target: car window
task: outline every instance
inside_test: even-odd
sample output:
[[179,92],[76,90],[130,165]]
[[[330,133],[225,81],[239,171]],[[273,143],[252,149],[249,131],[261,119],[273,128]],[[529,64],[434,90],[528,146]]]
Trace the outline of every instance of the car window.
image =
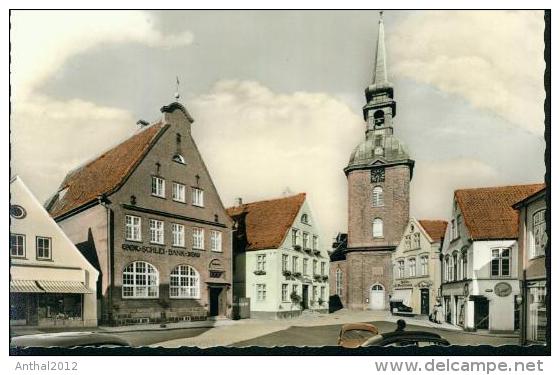
[[400,341],[392,342],[388,343],[382,346],[391,347],[403,347],[414,346],[418,346],[418,342],[409,340],[398,340]]
[[445,346],[447,345],[443,342],[439,341],[422,341],[418,342],[418,344],[419,347],[433,346],[433,345],[440,346]]
[[362,330],[354,329],[352,330],[348,330],[343,333],[343,339],[348,340],[365,340],[375,335],[376,334],[372,332],[367,330]]

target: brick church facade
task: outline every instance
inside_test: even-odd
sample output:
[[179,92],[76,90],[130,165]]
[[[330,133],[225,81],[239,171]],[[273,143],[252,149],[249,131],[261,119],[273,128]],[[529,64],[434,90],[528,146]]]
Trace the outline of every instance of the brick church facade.
[[331,256],[331,300],[340,300],[342,306],[352,309],[384,309],[388,308],[393,275],[391,256],[400,241],[409,218],[409,186],[412,175],[414,164],[405,147],[393,134],[393,118],[397,114],[393,86],[387,79],[383,18],[380,18],[374,70],[372,83],[365,90],[366,103],[362,111],[366,123],[365,138],[354,150],[344,171],[347,177],[348,187],[348,232],[343,241],[334,243],[335,249]]

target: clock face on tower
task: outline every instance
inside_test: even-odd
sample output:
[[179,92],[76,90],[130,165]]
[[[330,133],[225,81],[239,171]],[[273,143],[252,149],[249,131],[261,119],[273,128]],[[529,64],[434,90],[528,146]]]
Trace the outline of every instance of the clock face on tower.
[[379,183],[380,182],[384,182],[385,178],[385,172],[384,168],[373,168],[371,171],[371,182]]

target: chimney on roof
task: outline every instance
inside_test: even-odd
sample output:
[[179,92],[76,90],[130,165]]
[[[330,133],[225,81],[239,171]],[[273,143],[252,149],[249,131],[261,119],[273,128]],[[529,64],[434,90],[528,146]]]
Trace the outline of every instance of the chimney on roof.
[[242,205],[243,204],[242,199],[241,197],[237,197],[235,200],[235,206],[238,207]]
[[139,120],[138,120],[136,124],[140,127],[138,128],[142,128],[150,124],[146,121],[142,119]]

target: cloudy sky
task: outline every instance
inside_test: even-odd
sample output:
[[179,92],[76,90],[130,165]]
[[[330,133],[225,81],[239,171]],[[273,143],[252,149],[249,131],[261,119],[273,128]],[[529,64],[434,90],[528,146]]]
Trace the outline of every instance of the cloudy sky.
[[[15,11],[11,17],[12,74],[11,161],[12,174],[19,174],[42,202],[56,190],[67,171],[134,133],[137,119],[158,120],[160,107],[174,100],[176,74],[180,77],[181,100],[196,120],[192,131],[226,207],[238,196],[248,201],[280,196],[288,187],[291,192],[305,191],[326,238],[346,229],[346,179],[343,171],[351,152],[364,136],[361,108],[364,104],[363,90],[371,80],[378,19],[377,11],[216,11],[150,12],[118,11]],[[394,133],[408,146],[416,165],[411,187],[411,214],[418,218],[448,218],[454,188],[538,182],[544,181],[544,105],[543,12],[534,11],[414,11],[384,12],[389,78],[394,83],[397,108]]]

